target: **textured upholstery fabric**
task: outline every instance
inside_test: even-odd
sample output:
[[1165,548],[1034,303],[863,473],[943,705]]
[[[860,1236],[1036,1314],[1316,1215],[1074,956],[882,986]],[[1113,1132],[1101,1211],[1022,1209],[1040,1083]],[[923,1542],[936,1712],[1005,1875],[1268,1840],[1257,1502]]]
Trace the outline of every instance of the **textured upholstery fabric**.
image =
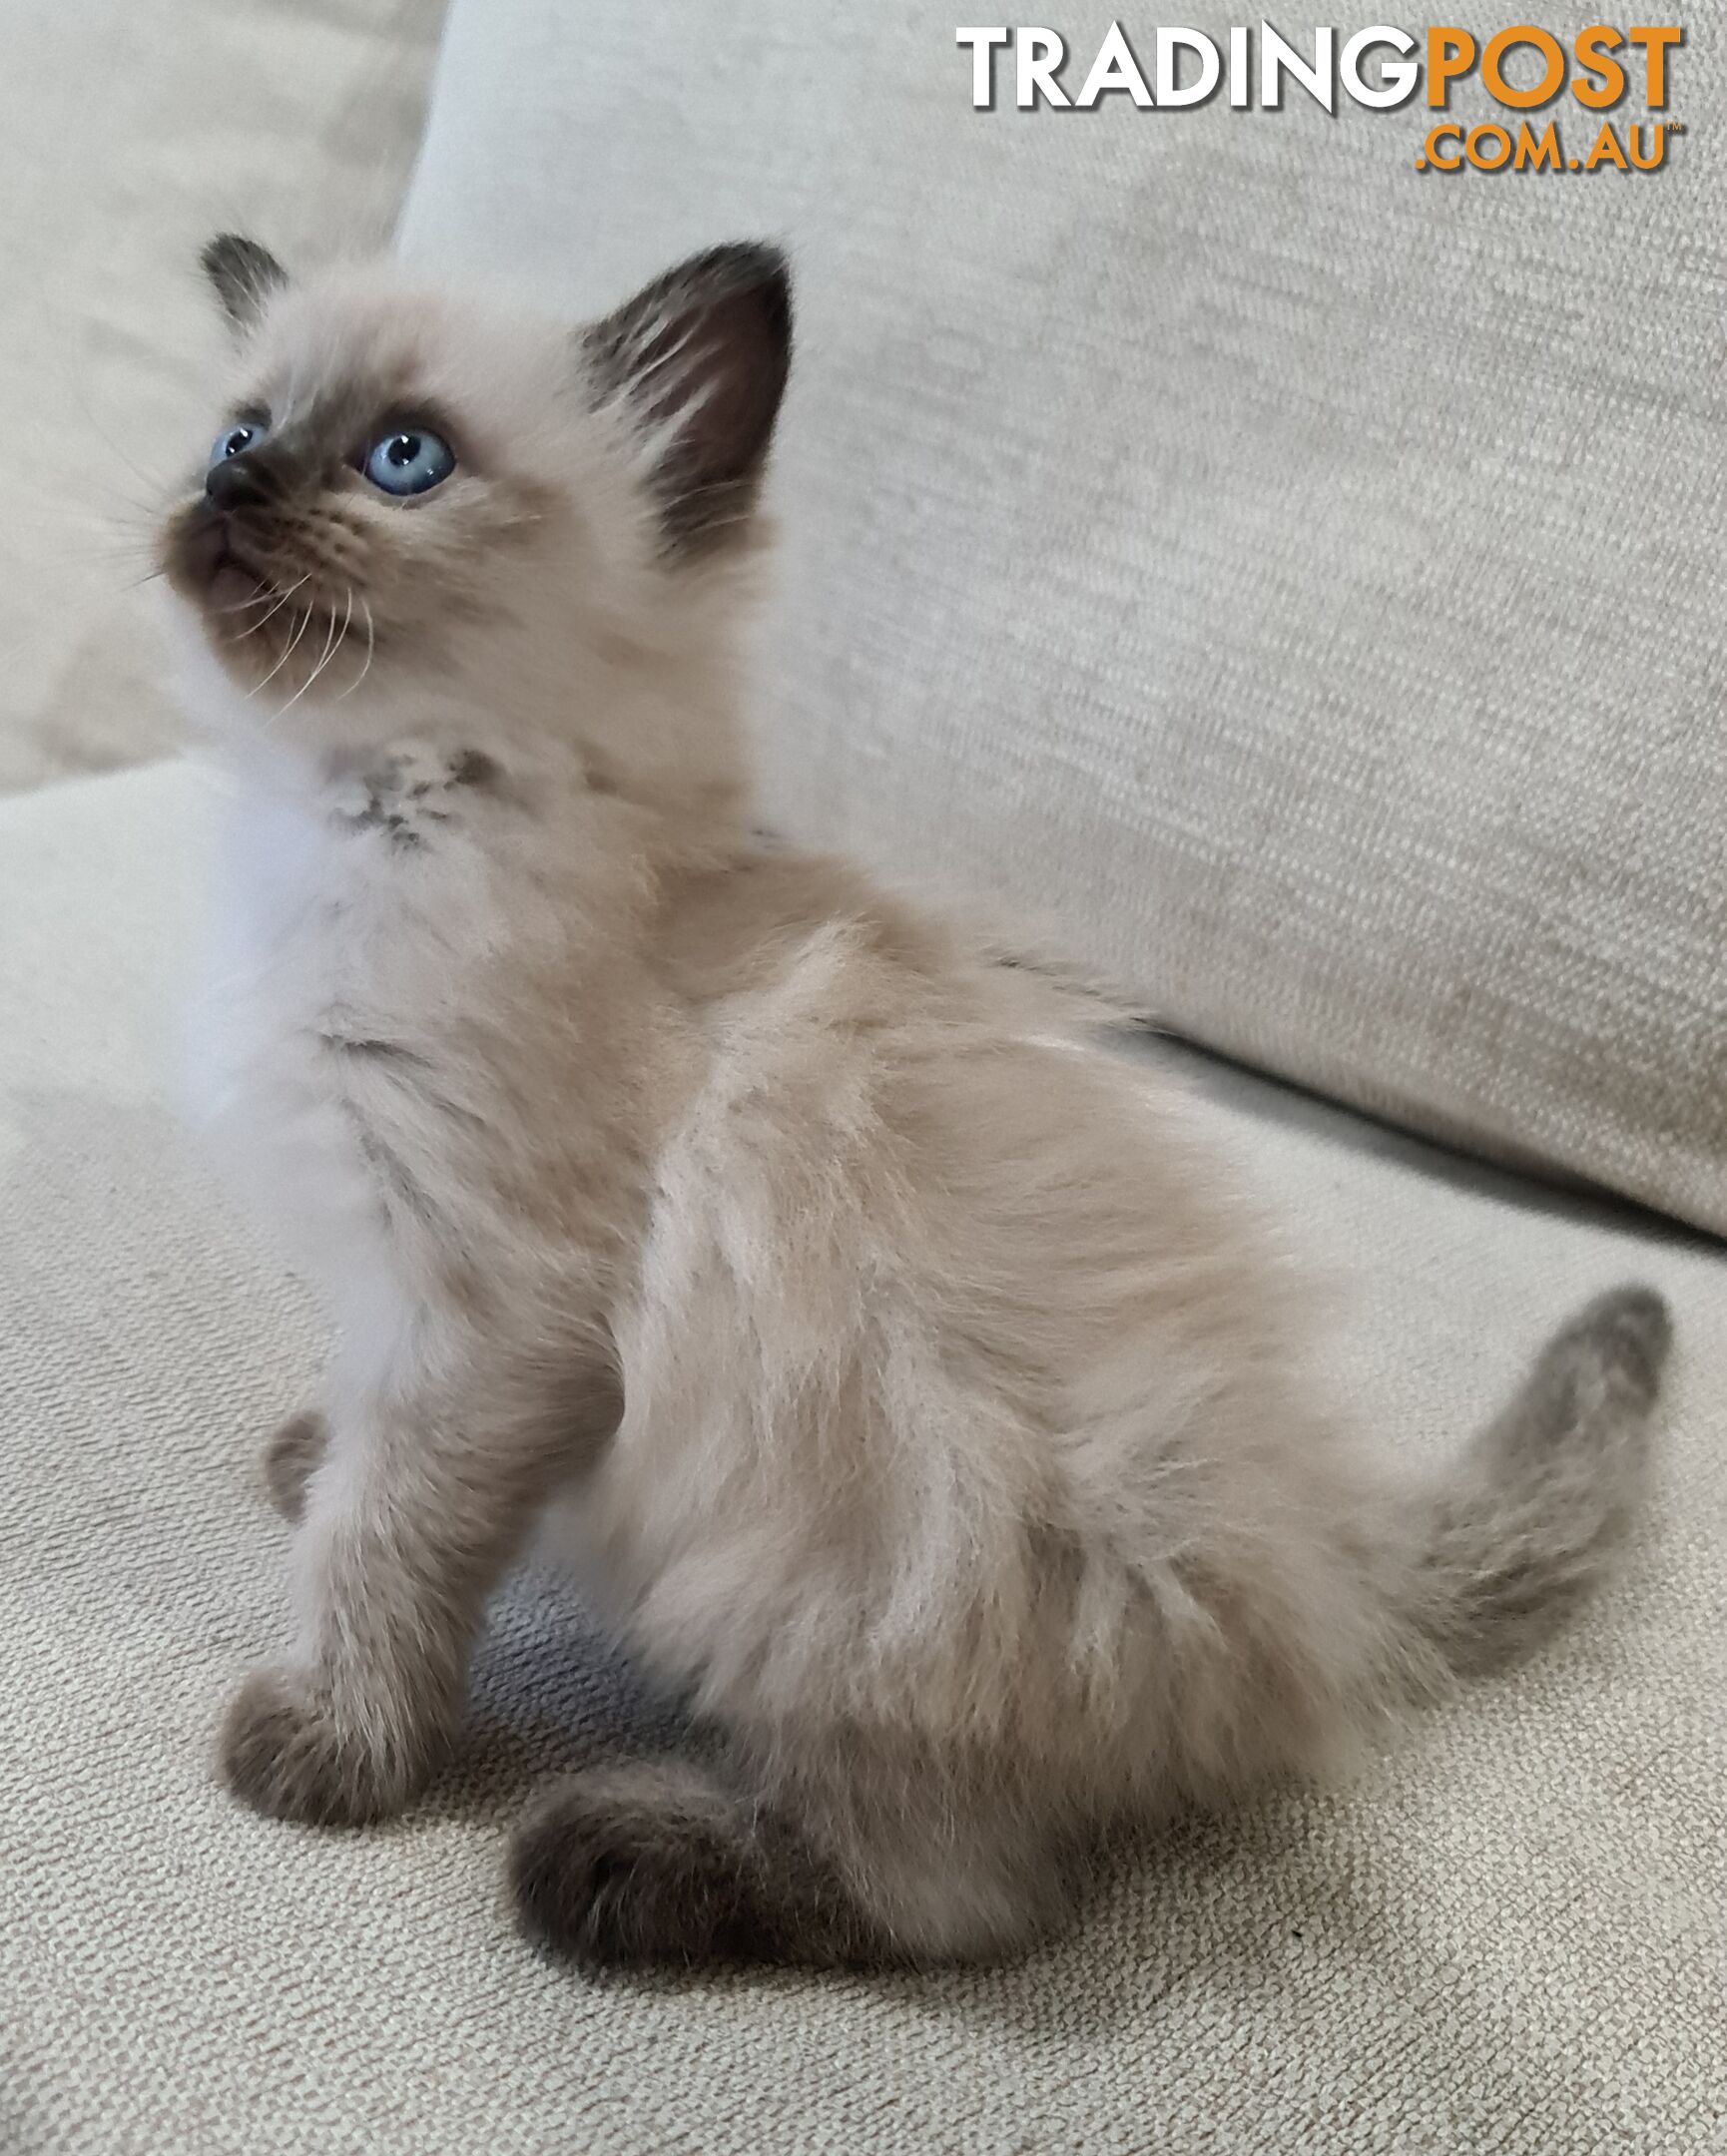
[[0,10],[0,456],[5,492],[0,525],[0,793],[64,773],[141,762],[179,739],[141,578],[150,565],[148,536],[154,505],[216,430],[210,395],[223,346],[214,308],[195,269],[198,248],[219,228],[254,229],[292,262],[355,237],[375,246],[389,229],[418,136],[442,0],[17,0]]
[[921,1978],[721,1977],[679,1986],[586,1983],[539,1962],[510,1932],[498,1853],[530,1768],[656,1739],[653,1719],[553,1584],[528,1576],[500,1598],[463,1764],[410,1819],[373,1833],[325,1836],[257,1821],[219,1793],[208,1765],[212,1718],[237,1668],[284,1637],[284,1537],[255,1483],[259,1437],[313,1381],[320,1342],[308,1307],[217,1201],[176,1135],[161,1085],[204,794],[184,770],[161,767],[0,802],[0,2148],[9,2156],[1045,2156],[1069,2152],[1704,2156],[1727,2130],[1722,1948],[1727,1935],[1727,1755],[1721,1716],[1727,1532],[1727,1261],[1696,1239],[1473,1169],[1239,1079],[1216,1111],[1246,1165],[1285,1202],[1322,1261],[1349,1257],[1341,1374],[1416,1449],[1455,1442],[1567,1305],[1631,1273],[1667,1288],[1682,1336],[1659,1503],[1627,1577],[1559,1650],[1423,1726],[1346,1790],[1279,1797],[1126,1858],[1076,1933],[1018,1968]]
[[[1231,1054],[1433,1132],[1579,1173],[1717,1229],[1727,1228],[1727,904],[1724,735],[1727,371],[1722,365],[1727,34],[1720,8],[1686,7],[1668,114],[1688,125],[1659,174],[1416,173],[1428,110],[1322,112],[1298,91],[1281,111],[1136,112],[1120,95],[1092,112],[973,113],[954,9],[925,0],[864,9],[765,0],[732,17],[699,0],[571,9],[565,0],[458,0],[405,239],[433,263],[514,267],[581,309],[602,305],[679,253],[737,233],[781,235],[798,255],[803,347],[778,473],[791,542],[766,734],[775,810],[796,829],[1035,904],[1179,1029]],[[1079,0],[1052,16],[1085,71],[1114,8]],[[1598,123],[1566,94],[1554,111],[1569,154],[1586,152]],[[1171,17],[1217,36],[1254,13],[1199,0]],[[1566,38],[1597,17],[1581,0],[1554,0],[1538,21]]]

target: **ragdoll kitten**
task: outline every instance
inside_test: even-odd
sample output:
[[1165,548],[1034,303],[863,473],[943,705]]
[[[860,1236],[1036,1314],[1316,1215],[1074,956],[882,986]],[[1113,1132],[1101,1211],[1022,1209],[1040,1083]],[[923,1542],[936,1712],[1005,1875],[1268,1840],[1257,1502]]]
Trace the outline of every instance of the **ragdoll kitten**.
[[512,1884],[529,1930],[585,1961],[979,1956],[1015,1949],[1063,1915],[1102,1832],[1278,1774],[1327,1768],[1398,1708],[1531,1640],[1599,1572],[1637,1493],[1668,1320],[1650,1291],[1608,1294],[1557,1335],[1505,1411],[1432,1481],[1334,1414],[1308,1370],[1305,1306],[1180,1091],[1092,1045],[1088,1013],[839,860],[765,848],[750,833],[740,657],[758,487],[791,357],[788,273],[771,249],[735,245],[686,263],[597,326],[574,330],[419,286],[376,264],[293,283],[257,245],[222,238],[205,263],[238,333],[238,370],[212,456],[165,530],[193,700],[233,778],[211,1102],[233,1158],[324,1292],[339,1330],[324,1397],[272,1444],[270,1485],[296,1532],[297,1643],[239,1690],[222,1735],[222,1771],[244,1802],[288,1820],[359,1823],[407,1804],[453,1736],[485,1598],[532,1528],[562,1521],[597,1602],[646,1669],[689,1700],[714,1741],[679,1757],[594,1767],[544,1794],[517,1834]]

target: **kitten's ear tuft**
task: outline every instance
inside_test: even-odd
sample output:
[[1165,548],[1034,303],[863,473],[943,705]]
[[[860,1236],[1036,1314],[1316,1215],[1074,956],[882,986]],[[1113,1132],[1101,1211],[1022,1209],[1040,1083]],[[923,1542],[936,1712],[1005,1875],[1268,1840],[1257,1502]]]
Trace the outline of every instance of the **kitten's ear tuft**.
[[201,252],[200,262],[232,325],[241,332],[254,326],[274,293],[288,283],[288,273],[274,256],[259,243],[235,234],[221,234],[212,239]]
[[601,399],[626,401],[643,438],[669,554],[686,557],[722,540],[749,519],[792,362],[792,283],[784,255],[766,244],[746,243],[715,248],[680,265],[582,335],[590,373]]

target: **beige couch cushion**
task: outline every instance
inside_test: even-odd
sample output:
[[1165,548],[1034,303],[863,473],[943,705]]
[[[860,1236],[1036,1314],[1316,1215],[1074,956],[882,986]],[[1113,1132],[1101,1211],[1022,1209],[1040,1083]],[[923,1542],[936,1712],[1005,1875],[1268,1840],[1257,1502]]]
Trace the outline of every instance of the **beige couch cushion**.
[[[1727,210],[1727,75],[1720,10],[1688,9],[1667,115],[1688,125],[1659,174],[1417,173],[1428,108],[1325,113],[1296,91],[1282,111],[1137,112],[1120,95],[1090,113],[974,113],[951,6],[836,8],[758,0],[735,27],[703,0],[584,11],[577,35],[560,0],[458,0],[406,240],[423,260],[521,269],[577,309],[598,306],[680,252],[740,233],[783,235],[799,257],[803,349],[778,475],[792,544],[766,731],[775,811],[798,830],[1034,903],[1179,1029],[1237,1056],[1430,1131],[1576,1172],[1727,1230],[1727,876],[1723,872],[1727,377],[1717,262]],[[1085,69],[1115,9],[1080,0],[1053,17]],[[1566,93],[1554,108],[1569,155],[1586,152],[1599,123]],[[1198,0],[1175,18],[1222,39],[1240,9]],[[1598,11],[1558,0],[1538,20],[1568,39]]]
[[0,528],[0,793],[62,773],[139,762],[179,739],[140,578],[150,565],[149,526],[165,490],[216,431],[210,392],[222,338],[195,266],[198,247],[220,227],[254,228],[290,258],[387,236],[416,144],[442,0],[64,0],[45,4],[0,9],[0,458],[5,503]]
[[264,1506],[254,1471],[261,1434],[313,1383],[321,1346],[309,1307],[218,1202],[179,1139],[160,1084],[205,795],[186,771],[165,767],[0,802],[0,2149],[13,2156],[864,2156],[1252,2151],[1522,2156],[1702,2156],[1727,2121],[1720,1987],[1727,1907],[1722,1577],[1727,1535],[1727,1264],[1685,1237],[1471,1171],[1259,1085],[1217,1109],[1231,1140],[1327,1263],[1347,1253],[1356,1291],[1338,1349],[1344,1380],[1413,1451],[1456,1442],[1567,1305],[1632,1273],[1672,1296],[1681,1335],[1659,1502],[1627,1576],[1560,1649],[1422,1726],[1348,1790],[1275,1796],[1228,1824],[1197,1825],[1125,1860],[1080,1929],[1019,1967],[927,1977],[727,1976],[678,1986],[589,1983],[538,1961],[511,1933],[498,1870],[505,1830],[533,1770],[654,1737],[624,1676],[552,1583],[529,1577],[499,1597],[465,1760],[410,1819],[374,1833],[326,1836],[261,1822],[225,1799],[209,1769],[212,1720],[238,1669],[285,1640],[285,1533]]

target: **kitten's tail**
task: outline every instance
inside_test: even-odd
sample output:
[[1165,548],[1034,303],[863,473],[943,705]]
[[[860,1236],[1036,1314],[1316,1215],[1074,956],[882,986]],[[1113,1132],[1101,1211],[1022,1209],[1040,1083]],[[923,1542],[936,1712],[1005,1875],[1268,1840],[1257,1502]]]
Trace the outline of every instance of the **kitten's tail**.
[[1644,1478],[1651,1416],[1671,1339],[1670,1318],[1662,1298],[1646,1286],[1626,1286],[1592,1301],[1553,1337],[1506,1407],[1476,1435],[1439,1490],[1427,1524],[1414,1616],[1426,1640],[1457,1674],[1475,1674],[1514,1657],[1554,1629],[1603,1576],[1633,1514]]

